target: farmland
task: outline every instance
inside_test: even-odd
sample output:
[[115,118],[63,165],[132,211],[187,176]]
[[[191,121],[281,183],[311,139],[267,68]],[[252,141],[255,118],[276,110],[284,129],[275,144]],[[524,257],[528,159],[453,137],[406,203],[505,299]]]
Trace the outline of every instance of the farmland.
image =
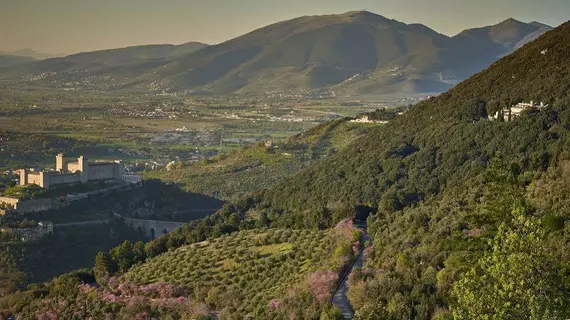
[[88,92],[72,93],[56,90],[15,90],[0,90],[0,167],[9,168],[25,165],[45,166],[58,150],[73,154],[81,153],[93,158],[119,158],[136,162],[156,162],[163,165],[176,160],[197,160],[223,153],[261,141],[281,142],[294,135],[331,120],[366,112],[379,108],[412,103],[424,97],[403,98],[396,96],[384,96],[362,101],[345,101],[330,99],[312,99],[248,98],[159,95],[100,94]]

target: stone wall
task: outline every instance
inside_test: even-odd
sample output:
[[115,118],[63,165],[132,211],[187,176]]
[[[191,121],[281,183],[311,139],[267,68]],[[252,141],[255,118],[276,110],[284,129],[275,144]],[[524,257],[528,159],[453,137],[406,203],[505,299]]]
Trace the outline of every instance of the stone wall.
[[56,174],[52,174],[48,175],[49,177],[49,186],[63,184],[67,184],[76,183],[80,182],[79,176],[77,174],[73,173],[65,174],[58,173]]
[[63,202],[60,198],[52,199],[20,200],[16,198],[6,197],[0,197],[0,203],[4,203],[12,205],[17,212],[17,213],[22,214],[47,211],[56,209],[66,207],[77,201],[88,200],[93,200],[106,197],[135,188],[140,186],[141,184],[118,183],[105,189],[97,190],[85,193],[67,196]]
[[119,172],[119,165],[115,163],[104,164],[100,164],[94,163],[96,164],[89,164],[88,179],[91,180],[96,180],[117,179],[120,177]]
[[140,175],[134,174],[123,174],[121,177],[122,180],[128,183],[133,184],[142,184],[142,178]]
[[34,200],[29,200],[21,201],[17,204],[16,209],[18,213],[22,214],[38,212],[46,211],[58,208],[60,206],[59,203],[54,200],[50,199],[38,199]]
[[66,164],[66,170],[70,172],[74,173],[81,170],[81,166],[80,165],[76,160],[75,162],[71,162]]
[[53,233],[53,223],[49,222],[40,222],[37,227],[29,228],[18,228],[0,227],[0,233],[7,233],[11,234],[16,237],[20,241],[24,242],[35,241],[39,240],[45,236],[49,234]]
[[29,184],[35,184],[41,186],[43,186],[44,185],[43,176],[40,172],[30,172],[28,173],[27,182]]
[[21,214],[37,212],[45,211],[53,209],[58,207],[58,204],[54,200],[50,199],[25,200],[21,200],[16,198],[4,197],[0,197],[0,202],[12,205],[17,212]]

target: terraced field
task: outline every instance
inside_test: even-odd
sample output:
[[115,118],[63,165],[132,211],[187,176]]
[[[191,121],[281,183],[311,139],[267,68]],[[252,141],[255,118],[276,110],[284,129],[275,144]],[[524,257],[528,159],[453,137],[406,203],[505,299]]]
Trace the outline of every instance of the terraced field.
[[[242,319],[247,316],[279,318],[279,308],[275,307],[286,303],[287,299],[298,299],[295,295],[305,287],[310,291],[313,287],[310,277],[329,275],[329,293],[337,278],[338,271],[352,256],[352,243],[350,233],[345,237],[337,228],[325,231],[272,229],[243,231],[218,238],[210,242],[203,242],[182,247],[159,256],[131,270],[125,277],[134,283],[141,284],[163,282],[183,286],[194,292],[198,301],[202,298],[215,310],[219,310],[231,319]],[[315,298],[308,294],[307,309],[313,305]]]

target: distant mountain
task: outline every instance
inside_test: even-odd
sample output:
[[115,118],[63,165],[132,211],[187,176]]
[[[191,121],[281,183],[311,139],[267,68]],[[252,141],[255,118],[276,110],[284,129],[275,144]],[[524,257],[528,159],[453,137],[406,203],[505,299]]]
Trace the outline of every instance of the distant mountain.
[[172,62],[158,70],[159,78],[164,84],[183,89],[196,89],[218,93],[261,93],[267,91],[301,90],[327,88],[343,93],[352,94],[387,92],[419,92],[442,91],[459,81],[485,68],[501,56],[510,52],[525,37],[545,27],[521,22],[511,19],[494,26],[467,30],[452,39],[420,24],[406,24],[364,11],[327,16],[304,17],[275,24],[255,31],[243,36],[195,53]]
[[339,94],[352,95],[375,93],[444,91],[458,82],[483,69],[524,42],[531,40],[549,27],[538,23],[527,24],[511,19],[493,26],[467,30],[454,37],[445,36],[421,24],[406,24],[364,11],[336,15],[307,16],[274,24],[220,44],[207,47],[201,44],[143,46],[84,53],[57,59],[51,59],[6,71],[9,76],[48,74],[50,83],[61,81],[68,83],[73,81],[80,86],[106,86],[110,89],[168,90],[225,94],[262,94],[273,91],[286,92],[306,92],[328,90]]
[[164,64],[164,62],[181,57],[199,49],[206,47],[207,45],[195,42],[191,42],[180,45],[172,45],[168,44],[160,45],[153,45],[135,46],[123,48],[80,53],[74,54],[59,58],[46,59],[24,67],[14,70],[15,73],[20,75],[41,73],[46,72],[58,73],[73,72],[78,72],[95,75],[109,72],[117,69],[121,70],[127,67],[132,66],[140,65],[144,67],[153,66],[156,64]]
[[40,53],[33,50],[33,49],[26,48],[20,50],[8,52],[0,52],[0,54],[14,55],[17,56],[28,57],[32,58],[36,60],[40,60],[64,56],[65,54]]
[[530,25],[532,25],[538,28],[536,31],[529,34],[517,42],[517,43],[513,49],[514,50],[516,50],[520,48],[526,44],[538,38],[548,31],[552,29],[553,28],[549,26],[535,21],[536,22],[531,22]]
[[452,38],[455,47],[453,51],[458,59],[452,59],[450,65],[456,72],[457,78],[466,78],[475,73],[480,71],[490,65],[501,57],[511,53],[525,44],[537,38],[552,28],[549,26],[535,22],[527,24],[511,18],[495,25],[478,28],[465,30]]
[[1,54],[0,52],[0,67],[8,67],[15,66],[36,61],[35,59],[28,57],[13,55]]

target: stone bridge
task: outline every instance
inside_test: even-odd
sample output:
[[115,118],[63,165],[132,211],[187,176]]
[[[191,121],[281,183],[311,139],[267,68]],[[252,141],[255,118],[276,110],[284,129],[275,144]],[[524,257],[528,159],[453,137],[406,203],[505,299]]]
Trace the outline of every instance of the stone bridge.
[[123,219],[126,224],[133,229],[138,231],[150,239],[154,239],[163,235],[169,233],[185,224],[186,223],[180,222],[150,220],[127,218],[123,217],[114,211],[113,214],[117,217]]

